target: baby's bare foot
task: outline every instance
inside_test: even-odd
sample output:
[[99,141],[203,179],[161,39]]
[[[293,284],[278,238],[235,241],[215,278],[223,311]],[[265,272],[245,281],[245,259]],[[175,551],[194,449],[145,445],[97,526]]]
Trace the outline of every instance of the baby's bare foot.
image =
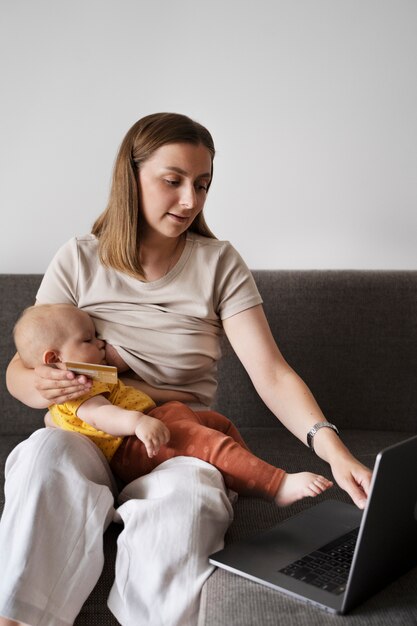
[[286,474],[282,480],[275,498],[275,503],[279,506],[287,506],[305,497],[315,497],[333,485],[333,483],[320,475],[308,472],[302,472],[294,474]]

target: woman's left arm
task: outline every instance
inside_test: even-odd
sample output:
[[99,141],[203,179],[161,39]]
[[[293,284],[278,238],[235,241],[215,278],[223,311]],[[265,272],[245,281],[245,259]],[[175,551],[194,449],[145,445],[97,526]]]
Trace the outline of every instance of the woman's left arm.
[[[262,306],[258,305],[224,320],[223,325],[226,334],[233,348],[249,375],[258,393],[267,406],[288,429],[305,444],[308,431],[318,422],[327,421],[308,387],[284,359],[273,337]],[[314,449],[318,456],[330,464],[334,478],[341,488],[346,490],[359,508],[364,508],[371,480],[371,471],[359,462],[350,452],[336,433],[331,428],[320,428],[314,437]]]

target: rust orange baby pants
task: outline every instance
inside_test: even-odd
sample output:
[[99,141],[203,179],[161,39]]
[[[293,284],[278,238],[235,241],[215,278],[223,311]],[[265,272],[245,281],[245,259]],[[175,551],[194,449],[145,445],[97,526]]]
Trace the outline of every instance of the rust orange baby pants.
[[250,452],[236,427],[224,416],[211,410],[193,411],[187,405],[173,400],[150,411],[149,415],[161,420],[170,430],[170,441],[160,449],[155,457],[149,459],[144,444],[135,436],[129,436],[125,438],[113,457],[110,464],[113,471],[123,482],[127,483],[150,472],[163,462],[176,456],[192,456],[212,464],[222,473],[226,486],[243,495],[257,496],[272,500],[276,494],[285,472],[260,459]]

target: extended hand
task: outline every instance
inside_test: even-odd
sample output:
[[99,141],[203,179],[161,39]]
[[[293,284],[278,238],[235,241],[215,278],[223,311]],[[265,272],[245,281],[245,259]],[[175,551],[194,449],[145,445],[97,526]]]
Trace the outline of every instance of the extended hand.
[[135,434],[144,444],[148,454],[149,458],[154,457],[158,452],[161,446],[167,444],[170,438],[170,432],[163,422],[150,416],[143,415],[135,429]]
[[359,462],[352,455],[342,456],[334,461],[331,465],[332,473],[338,485],[348,493],[358,508],[362,509],[365,507],[370,486],[372,474],[371,470]]

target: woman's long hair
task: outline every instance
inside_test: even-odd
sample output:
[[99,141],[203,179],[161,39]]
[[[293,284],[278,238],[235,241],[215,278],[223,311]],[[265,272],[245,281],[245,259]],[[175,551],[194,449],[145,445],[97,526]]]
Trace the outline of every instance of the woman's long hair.
[[[99,255],[101,263],[106,266],[137,277],[144,277],[144,272],[139,261],[140,233],[138,174],[139,167],[161,146],[172,143],[190,143],[194,145],[203,145],[210,151],[213,171],[213,162],[215,151],[213,140],[208,130],[203,126],[186,116],[174,113],[157,113],[145,117],[135,123],[125,136],[118,153],[114,168],[109,201],[107,207],[94,223],[92,233],[99,239]],[[201,211],[188,229],[207,237],[215,238],[206,223]]]

